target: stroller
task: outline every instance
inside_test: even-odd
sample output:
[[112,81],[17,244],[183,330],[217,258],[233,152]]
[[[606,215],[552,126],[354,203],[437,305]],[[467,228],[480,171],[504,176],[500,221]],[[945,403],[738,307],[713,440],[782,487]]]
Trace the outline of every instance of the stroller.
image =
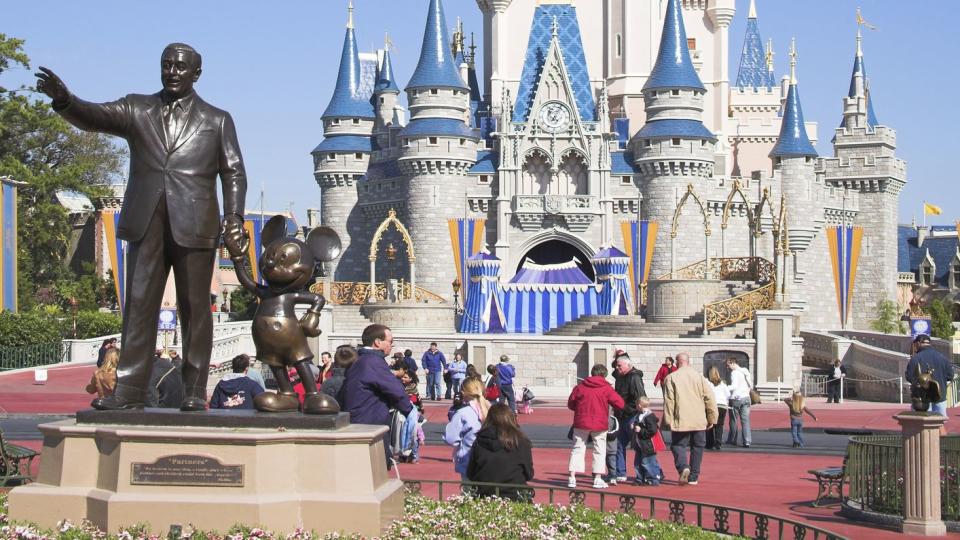
[[517,405],[517,410],[518,414],[532,414],[533,410],[532,406],[532,402],[535,397],[533,393],[528,387],[524,386],[521,393],[521,398]]

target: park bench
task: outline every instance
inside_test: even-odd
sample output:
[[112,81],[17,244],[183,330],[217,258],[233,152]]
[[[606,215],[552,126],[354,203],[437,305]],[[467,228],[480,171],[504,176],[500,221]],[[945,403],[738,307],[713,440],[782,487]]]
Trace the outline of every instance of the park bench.
[[38,452],[22,446],[7,442],[3,434],[2,428],[0,428],[0,487],[5,487],[12,483],[21,484],[32,481],[30,474],[33,459],[38,456]]
[[808,472],[814,476],[818,483],[818,492],[815,500],[811,506],[818,507],[823,500],[828,499],[843,500],[843,486],[846,473],[846,469],[849,453],[844,456],[842,467],[830,467],[808,470]]

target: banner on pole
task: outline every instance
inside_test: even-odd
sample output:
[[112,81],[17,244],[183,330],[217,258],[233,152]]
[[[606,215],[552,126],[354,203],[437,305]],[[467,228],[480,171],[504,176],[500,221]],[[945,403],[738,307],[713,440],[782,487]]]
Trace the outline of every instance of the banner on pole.
[[849,316],[855,284],[856,273],[862,238],[863,231],[861,227],[844,226],[835,226],[826,229],[837,299],[841,325],[846,325]]
[[117,232],[120,213],[116,210],[105,210],[101,212],[101,217],[110,265],[111,272],[112,272],[119,310],[123,313],[125,294],[125,270],[126,242],[117,238]]
[[466,281],[468,277],[467,266],[468,259],[482,250],[485,245],[485,218],[457,218],[448,220],[448,224],[458,280],[461,284],[462,301],[466,306],[466,298],[468,289]]
[[629,259],[629,274],[633,291],[636,296],[638,307],[641,302],[639,294],[639,287],[649,279],[649,271],[654,251],[658,229],[658,222],[646,220],[630,220],[621,223],[625,251]]

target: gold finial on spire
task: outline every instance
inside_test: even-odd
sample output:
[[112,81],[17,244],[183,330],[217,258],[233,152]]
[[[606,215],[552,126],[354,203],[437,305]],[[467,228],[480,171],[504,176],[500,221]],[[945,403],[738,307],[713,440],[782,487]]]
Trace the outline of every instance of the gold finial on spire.
[[748,15],[748,19],[757,19],[757,13],[755,0],[750,0],[749,10]]
[[768,72],[774,72],[774,61],[775,53],[773,47],[772,38],[768,38],[765,50],[765,61]]
[[790,84],[796,84],[796,66],[798,57],[798,53],[796,47],[796,41],[795,37],[791,39],[790,58]]
[[354,27],[353,13],[354,9],[353,4],[353,0],[348,0],[348,16],[347,29],[353,29]]

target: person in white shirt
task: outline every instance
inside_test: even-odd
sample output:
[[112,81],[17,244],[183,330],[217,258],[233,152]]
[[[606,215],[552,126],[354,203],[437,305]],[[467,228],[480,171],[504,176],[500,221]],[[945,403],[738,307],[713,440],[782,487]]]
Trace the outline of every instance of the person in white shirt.
[[836,359],[833,365],[830,369],[830,376],[827,382],[828,398],[826,403],[840,403],[841,393],[841,379],[844,378],[847,370],[845,366],[843,366],[840,359]]
[[730,357],[725,361],[730,373],[731,382],[729,386],[730,395],[729,404],[729,412],[730,416],[729,431],[726,444],[737,445],[739,440],[744,447],[750,447],[752,440],[750,426],[750,408],[751,404],[750,391],[753,387],[751,372],[746,368],[739,366],[735,358]]
[[711,430],[707,430],[707,438],[706,449],[720,450],[722,446],[724,420],[729,407],[730,395],[730,390],[727,384],[723,380],[717,367],[713,365],[708,372],[708,379],[712,384],[718,408],[718,418],[716,423]]

